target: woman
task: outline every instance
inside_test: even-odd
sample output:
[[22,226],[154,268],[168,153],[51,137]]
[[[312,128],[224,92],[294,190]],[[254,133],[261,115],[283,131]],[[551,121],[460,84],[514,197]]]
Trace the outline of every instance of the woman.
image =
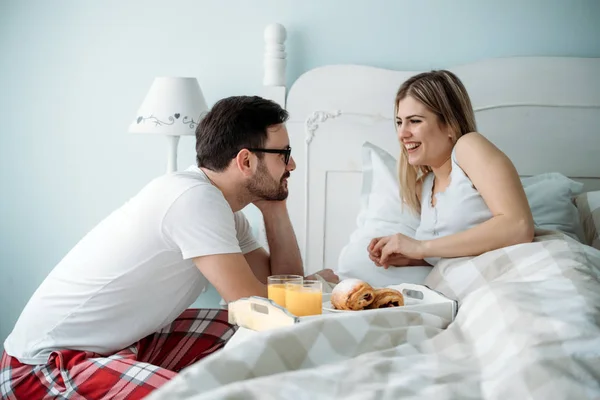
[[534,230],[533,218],[518,173],[508,157],[477,131],[474,114],[469,97],[461,81],[451,72],[442,70],[419,74],[409,79],[400,87],[395,100],[395,108],[397,132],[401,147],[399,162],[399,176],[401,195],[404,205],[421,215],[421,222],[414,238],[399,234],[373,239],[368,248],[371,259],[379,266],[434,265],[441,258],[476,256],[488,251],[533,240]]

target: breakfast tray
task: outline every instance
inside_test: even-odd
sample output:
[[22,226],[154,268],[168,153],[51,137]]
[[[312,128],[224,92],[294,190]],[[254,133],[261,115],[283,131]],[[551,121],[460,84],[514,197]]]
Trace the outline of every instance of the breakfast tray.
[[[304,320],[323,317],[339,313],[366,313],[379,310],[368,310],[354,311],[336,310],[331,307],[329,301],[330,294],[323,294],[323,315],[304,317],[297,317],[281,306],[266,298],[254,296],[245,298],[229,303],[228,307],[229,311],[228,315],[229,323],[255,331],[264,331],[300,323]],[[387,287],[400,291],[403,295],[405,300],[405,306],[389,308],[392,310],[401,309],[407,311],[429,313],[453,322],[458,310],[458,302],[448,298],[440,293],[424,285],[404,283],[397,285],[391,285]]]

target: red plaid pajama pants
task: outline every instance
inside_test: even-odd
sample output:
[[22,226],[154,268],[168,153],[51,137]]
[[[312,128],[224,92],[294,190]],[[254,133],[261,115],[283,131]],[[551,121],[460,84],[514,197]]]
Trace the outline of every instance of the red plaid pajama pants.
[[235,333],[236,327],[229,324],[227,311],[218,309],[188,309],[169,325],[158,332],[142,339],[128,348],[108,357],[91,352],[68,350],[53,351],[46,365],[26,365],[3,352],[0,364],[0,393],[3,399],[16,400],[75,399],[141,399],[174,377],[182,369],[223,347],[229,338]]

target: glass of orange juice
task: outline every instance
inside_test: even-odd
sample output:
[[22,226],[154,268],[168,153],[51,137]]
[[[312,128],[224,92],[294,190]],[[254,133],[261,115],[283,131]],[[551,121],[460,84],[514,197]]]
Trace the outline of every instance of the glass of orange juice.
[[301,282],[290,282],[286,283],[285,298],[286,307],[289,312],[299,317],[322,314],[322,282],[317,280],[304,280]]
[[283,307],[286,307],[286,283],[292,283],[301,284],[303,281],[303,277],[299,275],[274,275],[268,277],[267,280],[268,298],[273,301],[277,304]]

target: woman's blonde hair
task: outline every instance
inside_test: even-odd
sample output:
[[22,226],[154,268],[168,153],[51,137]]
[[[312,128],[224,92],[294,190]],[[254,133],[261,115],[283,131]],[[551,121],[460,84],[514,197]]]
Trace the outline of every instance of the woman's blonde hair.
[[[395,99],[394,114],[395,121],[400,101],[409,96],[420,102],[438,117],[438,122],[442,127],[450,127],[453,144],[464,134],[476,131],[476,124],[473,110],[469,96],[464,86],[457,76],[446,70],[439,70],[419,74],[410,78],[402,84],[398,91]],[[412,210],[419,214],[421,209],[421,205],[418,199],[416,189],[417,183],[432,170],[429,166],[413,166],[409,164],[406,148],[401,146],[398,169],[401,200]]]

